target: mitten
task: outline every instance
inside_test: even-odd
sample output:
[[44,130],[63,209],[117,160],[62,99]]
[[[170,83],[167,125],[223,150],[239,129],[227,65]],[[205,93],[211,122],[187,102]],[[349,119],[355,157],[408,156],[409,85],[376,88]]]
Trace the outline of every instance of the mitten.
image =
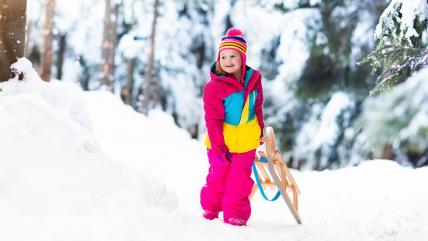
[[217,160],[222,163],[224,163],[226,161],[230,163],[231,163],[232,154],[228,151],[226,152],[222,152],[218,157],[217,155]]
[[264,144],[265,142],[265,137],[262,135],[260,138],[260,146]]

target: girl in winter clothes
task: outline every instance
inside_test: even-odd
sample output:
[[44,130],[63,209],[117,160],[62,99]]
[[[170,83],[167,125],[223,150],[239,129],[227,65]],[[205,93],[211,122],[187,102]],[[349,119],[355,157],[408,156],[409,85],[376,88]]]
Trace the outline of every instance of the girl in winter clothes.
[[204,211],[203,216],[211,220],[218,217],[219,212],[223,211],[224,223],[240,226],[246,225],[251,213],[249,197],[254,181],[250,178],[255,154],[255,149],[259,146],[262,133],[264,127],[262,105],[263,101],[261,78],[260,72],[246,65],[246,59],[247,45],[240,30],[232,27],[221,40],[218,51],[217,62],[211,67],[210,80],[204,87],[203,97],[206,125],[208,132],[205,142],[210,166],[205,185],[201,191],[201,206]]

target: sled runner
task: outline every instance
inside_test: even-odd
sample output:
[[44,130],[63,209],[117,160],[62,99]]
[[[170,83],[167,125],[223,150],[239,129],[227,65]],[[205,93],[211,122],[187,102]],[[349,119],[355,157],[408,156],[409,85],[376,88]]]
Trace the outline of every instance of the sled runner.
[[[276,148],[275,135],[272,127],[266,127],[265,142],[266,152],[258,150],[253,167],[253,171],[256,182],[253,187],[250,197],[250,200],[258,189],[262,196],[269,201],[274,201],[281,196],[286,203],[297,223],[302,224],[302,220],[298,212],[298,195],[300,195],[300,191],[286,164],[282,158],[280,153]],[[276,195],[271,199],[268,198],[264,192],[267,188],[277,191]]]

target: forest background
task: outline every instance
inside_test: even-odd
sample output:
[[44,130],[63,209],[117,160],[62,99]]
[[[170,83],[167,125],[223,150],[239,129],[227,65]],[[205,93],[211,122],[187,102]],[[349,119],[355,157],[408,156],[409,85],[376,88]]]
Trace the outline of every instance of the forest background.
[[[229,27],[237,27],[243,30],[249,46],[248,64],[262,72],[265,96],[265,123],[275,128],[284,158],[291,168],[320,170],[333,169],[356,164],[368,159],[379,158],[393,160],[405,166],[420,167],[428,164],[428,86],[421,70],[427,65],[427,44],[428,2],[424,0],[411,1],[397,0],[299,0],[287,1],[221,0],[217,1],[199,0],[107,0],[103,1],[89,0],[43,0],[13,1],[3,0],[0,14],[3,29],[14,28],[18,54],[29,59],[44,81],[58,80],[77,84],[84,90],[104,89],[112,92],[137,111],[147,114],[154,109],[160,109],[170,114],[178,126],[188,131],[194,139],[203,139],[205,132],[201,95],[203,86],[208,80],[210,67],[215,60],[219,39]],[[6,22],[16,11],[27,12],[21,22]],[[7,80],[9,63],[1,61],[1,80]],[[2,50],[8,48],[3,40],[0,44]],[[1,51],[8,57],[17,53]],[[411,81],[406,81],[411,75],[419,75]]]

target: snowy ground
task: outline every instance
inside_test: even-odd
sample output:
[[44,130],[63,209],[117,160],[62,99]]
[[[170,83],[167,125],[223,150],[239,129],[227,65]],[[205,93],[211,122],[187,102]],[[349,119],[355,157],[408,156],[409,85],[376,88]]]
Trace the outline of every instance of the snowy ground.
[[107,92],[82,92],[74,86],[59,82],[43,83],[27,63],[21,61],[18,67],[26,72],[27,79],[23,82],[11,81],[0,84],[0,155],[0,240],[15,241],[132,241],[137,240],[158,241],[181,240],[185,241],[216,240],[345,240],[356,241],[367,240],[426,241],[428,236],[428,194],[423,187],[428,181],[428,168],[413,169],[401,167],[393,162],[384,160],[368,161],[357,167],[350,167],[339,170],[318,172],[310,171],[302,172],[292,171],[301,191],[300,207],[304,225],[297,225],[282,200],[266,203],[258,193],[252,201],[253,213],[247,227],[235,227],[224,224],[221,220],[208,221],[202,218],[199,203],[199,191],[203,183],[208,167],[203,144],[190,138],[185,131],[177,128],[169,116],[159,111],[153,111],[147,118],[121,103],[118,98]]

